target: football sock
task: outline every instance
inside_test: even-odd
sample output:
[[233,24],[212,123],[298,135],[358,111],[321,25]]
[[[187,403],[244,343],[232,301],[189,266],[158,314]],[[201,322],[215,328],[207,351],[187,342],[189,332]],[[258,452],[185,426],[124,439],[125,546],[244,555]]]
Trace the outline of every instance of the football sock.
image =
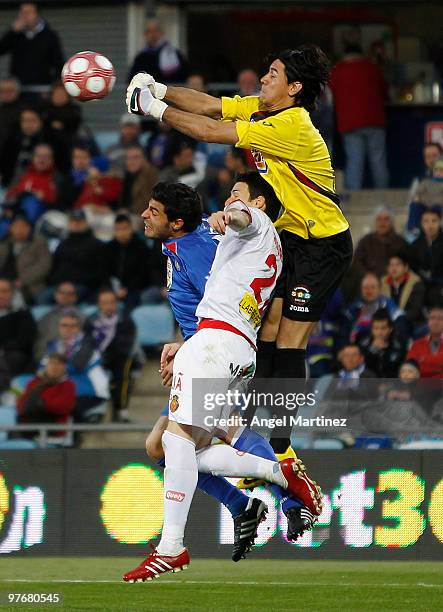
[[[273,378],[283,378],[296,379],[300,381],[298,384],[303,386],[298,392],[304,391],[304,381],[306,380],[306,366],[305,362],[306,356],[306,349],[281,348],[277,348],[275,352]],[[270,439],[270,444],[276,453],[284,453],[290,444],[290,437],[292,429],[292,425],[288,422],[286,425],[276,427]],[[288,412],[283,407],[281,411],[276,411],[276,417],[289,416]],[[292,410],[290,416],[296,416],[297,410]]]
[[[238,436],[233,439],[232,447],[238,450],[250,453],[251,454],[275,461],[277,460],[274,452],[269,442],[258,433],[248,428],[244,428]],[[287,512],[291,507],[304,507],[303,503],[295,497],[288,497],[287,492],[278,485],[271,484],[268,487],[272,493],[282,505],[283,512]]]
[[[276,343],[259,340],[257,340],[257,352],[255,378],[261,379],[264,378],[271,378],[273,374],[274,355],[276,348]],[[253,417],[254,417],[257,407],[253,402],[247,406],[246,410],[242,411],[241,415],[245,420],[248,425],[250,425]]]
[[280,469],[278,462],[263,458],[247,453],[241,452],[228,445],[222,444],[216,444],[197,451],[196,456],[199,471],[219,476],[246,477],[260,478],[274,484],[278,484],[284,488],[287,484],[285,479]]
[[[228,508],[233,517],[235,517],[242,513],[246,508],[249,498],[233,485],[222,477],[199,473],[198,475],[197,488],[216,499]],[[157,465],[164,467],[165,463],[164,459],[157,460]]]
[[249,500],[249,498],[232,484],[222,477],[209,474],[198,473],[197,487],[220,502],[227,507],[233,517],[239,516],[245,510]]
[[163,555],[174,556],[180,553],[183,549],[184,532],[190,507],[197,484],[198,474],[195,446],[194,442],[165,430],[162,436],[162,443],[165,453],[165,459],[166,467],[164,471],[164,521],[162,535],[157,551]]

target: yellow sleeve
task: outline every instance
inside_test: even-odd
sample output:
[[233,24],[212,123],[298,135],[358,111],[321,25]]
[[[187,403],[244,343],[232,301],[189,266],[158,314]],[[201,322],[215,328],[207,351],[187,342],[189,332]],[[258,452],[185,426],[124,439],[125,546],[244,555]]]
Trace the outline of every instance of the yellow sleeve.
[[300,128],[300,121],[294,120],[294,116],[275,116],[253,123],[246,121],[236,121],[236,128],[238,137],[237,148],[254,149],[263,153],[286,159],[294,159],[298,144]]
[[244,120],[249,121],[251,115],[259,109],[259,98],[256,96],[241,97],[237,95],[233,98],[226,97],[222,97],[222,120],[229,121]]

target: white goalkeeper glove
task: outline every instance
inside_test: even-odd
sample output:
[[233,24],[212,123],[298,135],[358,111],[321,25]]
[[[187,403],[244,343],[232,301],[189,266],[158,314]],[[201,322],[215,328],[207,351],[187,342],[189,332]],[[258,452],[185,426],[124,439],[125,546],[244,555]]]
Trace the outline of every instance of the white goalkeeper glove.
[[162,83],[156,82],[153,76],[149,74],[144,72],[140,72],[135,75],[130,82],[129,86],[133,86],[142,89],[148,87],[152,94],[156,99],[163,100],[166,94],[167,86]]
[[148,115],[156,119],[161,121],[164,113],[169,106],[161,100],[156,99],[152,94],[149,87],[140,88],[140,87],[133,85],[131,80],[131,84],[127,87],[126,102],[129,113],[145,116]]

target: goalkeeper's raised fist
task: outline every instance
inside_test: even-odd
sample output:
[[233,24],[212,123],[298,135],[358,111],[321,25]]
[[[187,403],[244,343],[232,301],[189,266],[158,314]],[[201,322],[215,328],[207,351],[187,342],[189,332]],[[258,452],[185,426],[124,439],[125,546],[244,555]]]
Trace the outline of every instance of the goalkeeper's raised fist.
[[160,100],[155,98],[148,87],[141,88],[133,84],[134,79],[133,78],[127,89],[126,98],[126,104],[129,113],[141,115],[149,115],[158,120],[162,120],[163,114],[167,108],[167,104]]

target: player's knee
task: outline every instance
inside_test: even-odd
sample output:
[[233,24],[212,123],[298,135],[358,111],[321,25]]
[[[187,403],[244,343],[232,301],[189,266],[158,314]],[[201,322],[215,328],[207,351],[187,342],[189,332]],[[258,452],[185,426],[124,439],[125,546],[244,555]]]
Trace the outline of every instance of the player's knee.
[[147,455],[154,461],[158,461],[164,457],[164,453],[163,448],[161,442],[161,437],[159,440],[158,436],[152,437],[154,436],[149,435],[146,440],[145,446]]

